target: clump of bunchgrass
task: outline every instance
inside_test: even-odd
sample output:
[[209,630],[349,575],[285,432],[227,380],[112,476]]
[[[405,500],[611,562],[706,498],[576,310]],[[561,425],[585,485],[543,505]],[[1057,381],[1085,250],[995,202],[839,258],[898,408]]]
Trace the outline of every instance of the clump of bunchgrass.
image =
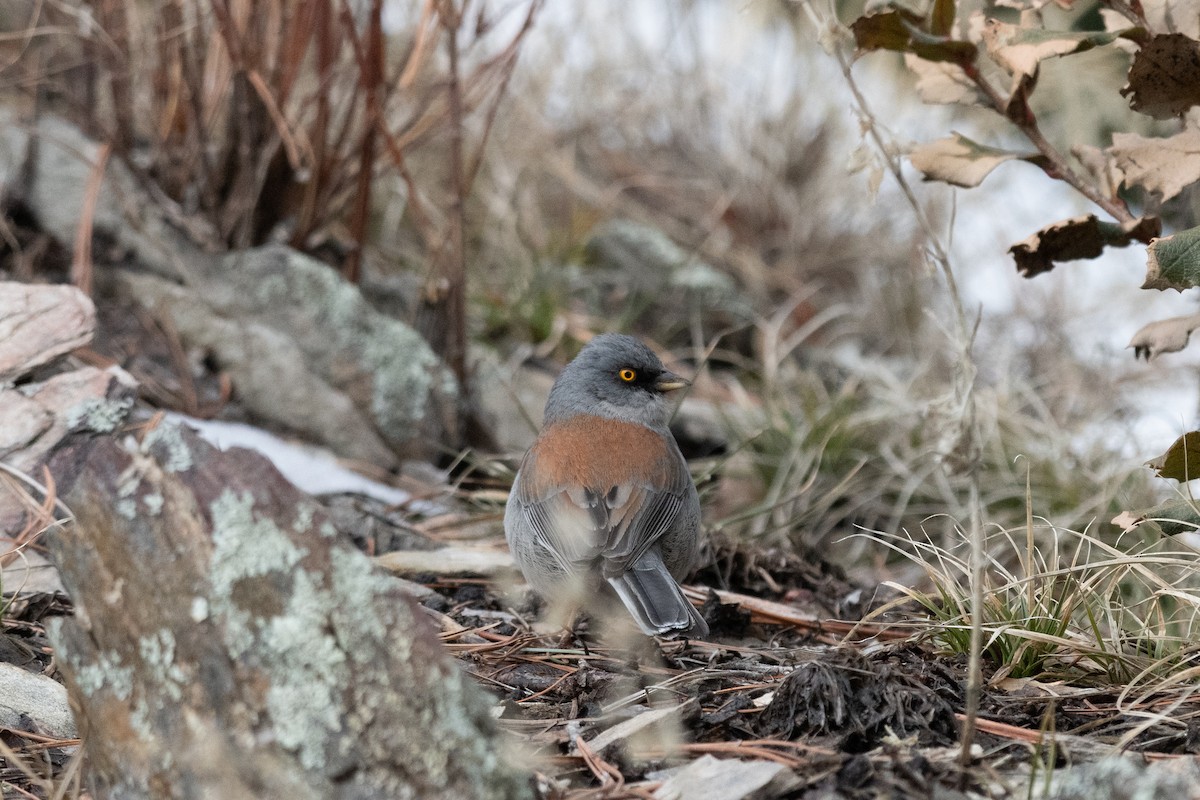
[[[754,470],[758,485],[754,494],[741,493],[742,505],[713,520],[718,528],[749,539],[795,540],[810,548],[840,542],[833,552],[846,567],[877,562],[864,580],[878,581],[879,553],[867,540],[845,538],[855,528],[886,531],[924,529],[939,546],[948,547],[959,539],[953,520],[969,518],[968,484],[978,480],[983,517],[1008,530],[1025,523],[1027,477],[1032,503],[1062,527],[1086,528],[1092,520],[1110,520],[1134,499],[1150,497],[1149,475],[1115,452],[1123,440],[1118,431],[1106,438],[1087,435],[1101,415],[1113,413],[1110,401],[1084,392],[1074,405],[1057,407],[1039,401],[1038,377],[1004,373],[1004,381],[979,381],[974,391],[977,447],[972,473],[955,467],[954,434],[959,423],[955,410],[945,406],[946,384],[952,368],[935,353],[921,358],[865,352],[856,335],[862,324],[854,313],[830,318],[819,332],[821,342],[790,343],[787,350],[760,349],[758,362],[742,361],[736,374],[724,373],[729,395],[762,398],[758,404],[725,404],[737,465]],[[1111,541],[1118,531],[1105,522],[1093,532]],[[913,332],[935,344],[931,332]],[[1093,374],[1079,366],[1080,381]]]
[[[1021,529],[993,528],[986,536],[987,564],[982,573],[984,602],[979,610],[984,634],[983,653],[993,666],[992,682],[1008,677],[1064,680],[1147,687],[1178,671],[1196,657],[1195,641],[1200,631],[1200,572],[1194,552],[1178,549],[1169,539],[1128,537],[1116,545],[1092,532],[1066,529],[1043,522]],[[905,601],[913,601],[928,614],[928,620],[919,622],[938,645],[953,653],[967,652],[974,613],[965,534],[956,526],[961,541],[953,547],[934,541],[927,535],[890,534],[876,531],[861,535],[869,543],[883,546],[911,561],[925,575],[922,589],[892,581],[883,582]]]

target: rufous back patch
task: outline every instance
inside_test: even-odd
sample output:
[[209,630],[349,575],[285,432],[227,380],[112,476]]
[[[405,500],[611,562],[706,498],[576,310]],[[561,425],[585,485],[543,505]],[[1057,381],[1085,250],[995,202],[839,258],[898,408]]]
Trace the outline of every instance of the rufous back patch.
[[663,489],[677,483],[680,474],[668,442],[658,433],[641,425],[590,415],[578,415],[547,427],[531,449],[522,473],[529,495],[539,497],[560,487],[573,485],[605,493],[612,487],[631,482]]

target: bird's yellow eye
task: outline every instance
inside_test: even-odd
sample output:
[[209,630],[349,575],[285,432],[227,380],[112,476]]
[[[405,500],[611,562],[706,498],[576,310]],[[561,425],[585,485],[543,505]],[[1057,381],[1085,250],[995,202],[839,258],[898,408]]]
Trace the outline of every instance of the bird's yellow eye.
[[627,368],[620,370],[618,374],[621,380],[628,383],[634,381],[638,375],[634,370]]

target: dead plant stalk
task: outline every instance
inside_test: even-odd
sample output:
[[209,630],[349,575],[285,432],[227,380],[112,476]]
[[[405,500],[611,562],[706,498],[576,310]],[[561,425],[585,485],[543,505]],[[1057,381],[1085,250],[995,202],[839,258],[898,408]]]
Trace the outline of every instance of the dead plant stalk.
[[986,560],[977,468],[980,454],[973,389],[976,372],[972,352],[975,326],[969,324],[947,249],[941,243],[941,238],[903,174],[898,148],[888,138],[872,112],[853,75],[851,58],[844,43],[854,41],[847,29],[839,22],[832,6],[823,14],[817,11],[812,0],[803,0],[802,5],[814,26],[822,35],[822,45],[838,64],[867,134],[886,168],[903,193],[926,238],[926,257],[933,261],[946,282],[956,320],[952,341],[958,349],[957,368],[951,391],[951,408],[957,410],[957,420],[946,420],[958,426],[957,436],[952,437],[953,446],[940,453],[943,469],[958,469],[967,478],[972,605],[969,662],[965,709],[961,735],[960,763],[964,768],[970,763],[982,688],[981,654],[983,643],[983,569]]

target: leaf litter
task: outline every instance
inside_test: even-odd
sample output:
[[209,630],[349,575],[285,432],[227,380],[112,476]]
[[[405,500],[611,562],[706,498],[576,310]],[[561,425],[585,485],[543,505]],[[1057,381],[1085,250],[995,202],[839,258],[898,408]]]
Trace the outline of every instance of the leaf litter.
[[540,604],[531,594],[507,590],[486,576],[414,576],[433,593],[423,603],[442,627],[442,639],[496,700],[496,719],[521,743],[521,763],[534,771],[547,798],[669,797],[688,770],[705,775],[706,782],[744,762],[781,765],[786,769],[765,783],[762,775],[728,773],[720,794],[694,796],[820,798],[1022,797],[1047,779],[1037,771],[1091,763],[1124,750],[1151,762],[1200,754],[1200,700],[1183,681],[1132,698],[1124,685],[1107,685],[1081,672],[1079,681],[1002,678],[1001,665],[984,661],[985,688],[978,734],[967,765],[961,766],[959,749],[967,666],[965,656],[939,653],[929,635],[933,624],[912,604],[879,608],[888,597],[871,597],[813,551],[799,557],[776,550],[718,549],[686,591],[702,608],[714,631],[709,641],[646,640],[639,646],[614,646],[584,617],[571,633],[537,626]]

